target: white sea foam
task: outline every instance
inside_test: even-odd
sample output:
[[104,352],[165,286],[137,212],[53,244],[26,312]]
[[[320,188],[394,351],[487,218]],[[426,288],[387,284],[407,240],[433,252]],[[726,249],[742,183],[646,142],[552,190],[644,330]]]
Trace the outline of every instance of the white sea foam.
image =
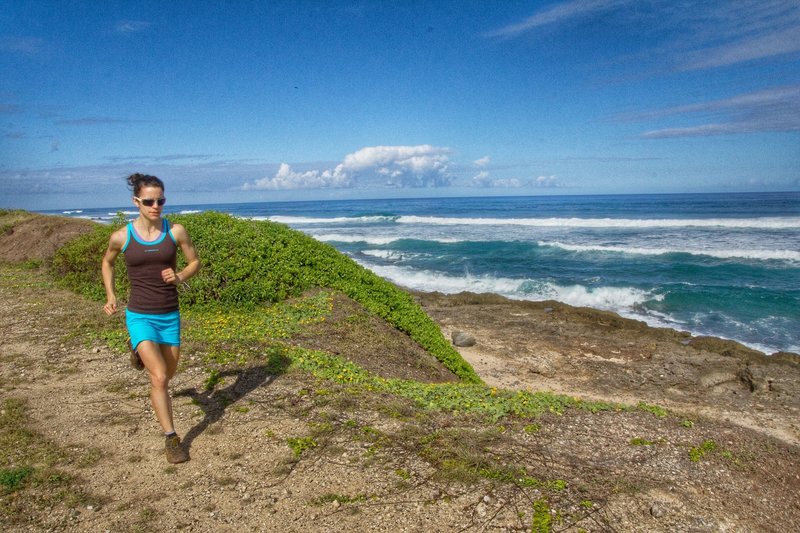
[[312,237],[320,241],[325,242],[354,243],[364,243],[374,245],[384,245],[393,243],[401,239],[401,237],[395,236],[366,235],[354,234],[317,234],[309,233]]
[[361,253],[368,256],[391,261],[405,261],[419,257],[423,254],[415,253],[411,253],[394,250],[369,249],[361,251]]
[[789,250],[755,250],[751,249],[727,250],[694,249],[674,248],[655,248],[616,246],[593,245],[583,245],[567,244],[559,242],[548,242],[540,241],[537,245],[556,247],[569,251],[584,252],[601,252],[620,253],[640,255],[661,255],[677,253],[706,256],[724,259],[733,258],[764,260],[777,260],[800,261],[800,252]]
[[465,291],[480,293],[493,293],[514,299],[539,301],[546,300],[555,300],[576,306],[618,311],[630,311],[650,300],[661,300],[662,296],[646,291],[629,287],[606,287],[590,288],[580,285],[561,286],[551,283],[500,277],[465,275],[457,276],[436,272],[415,270],[398,266],[374,265],[365,266],[380,276],[399,284],[416,290],[441,292],[449,294]]
[[562,286],[551,285],[551,289],[555,294],[554,299],[561,302],[580,307],[590,307],[600,309],[620,311],[631,310],[650,300],[662,300],[663,296],[654,294],[648,291],[627,287],[601,287],[590,289],[582,285]]
[[83,213],[83,210],[66,210],[68,211],[63,211],[62,214],[69,215],[74,214],[78,214]]
[[402,267],[365,264],[361,264],[380,276],[390,280],[400,285],[414,289],[431,292],[436,291],[450,294],[465,291],[480,293],[485,293],[489,292],[511,297],[517,294],[520,286],[525,280],[505,278],[498,278],[486,276],[454,276],[442,273],[417,270]]
[[186,210],[182,210],[181,209],[180,214],[195,214],[203,212],[200,210],[192,210],[188,209]]
[[[388,235],[372,235],[354,234],[332,233],[321,234],[309,233],[313,238],[325,242],[360,243],[364,243],[374,245],[384,245],[393,243],[401,240],[413,238],[404,236],[396,235],[392,236]],[[423,239],[430,242],[449,243],[463,242],[459,239],[449,238],[437,238],[435,239]]]
[[260,217],[276,222],[283,223],[288,225],[315,224],[369,224],[393,222],[398,218],[395,216],[384,216],[380,215],[352,217],[335,217],[323,218],[295,216],[286,216],[274,215],[276,216]]
[[437,225],[520,226],[570,228],[668,228],[709,227],[763,229],[795,229],[800,228],[800,217],[784,217],[693,219],[625,219],[603,218],[472,218],[417,216],[401,216],[396,221],[401,224]]
[[383,259],[391,260],[401,258],[402,254],[399,252],[391,250],[381,250],[370,249],[364,250],[361,253],[365,255],[378,258]]
[[[643,321],[653,327],[671,328],[686,331],[693,335],[712,335],[722,338],[727,338],[723,333],[703,331],[702,320],[698,317],[689,322],[679,320],[672,316],[644,308],[645,301],[663,301],[663,295],[630,287],[608,287],[588,288],[581,285],[561,286],[546,282],[486,276],[456,276],[434,272],[413,270],[405,267],[362,264],[378,275],[408,288],[430,292],[436,291],[451,294],[467,291],[478,293],[495,293],[512,299],[533,301],[554,300],[574,306],[614,311],[624,317]],[[740,342],[767,355],[779,349],[769,344],[769,340],[765,338],[764,342]],[[791,345],[789,351],[800,352],[800,348]]]

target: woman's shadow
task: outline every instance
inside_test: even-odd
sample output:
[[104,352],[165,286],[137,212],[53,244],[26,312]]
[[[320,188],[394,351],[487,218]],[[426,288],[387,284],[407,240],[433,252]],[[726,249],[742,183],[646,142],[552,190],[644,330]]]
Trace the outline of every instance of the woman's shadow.
[[224,414],[227,406],[234,403],[257,388],[271,383],[280,375],[284,373],[291,363],[291,359],[278,348],[270,350],[266,363],[249,367],[244,369],[235,369],[224,371],[214,375],[219,379],[230,376],[236,376],[235,381],[223,389],[204,388],[201,392],[194,388],[187,388],[175,393],[176,397],[189,397],[204,411],[204,418],[196,425],[189,430],[183,439],[182,444],[187,453],[190,449],[193,441],[212,424],[220,420]]

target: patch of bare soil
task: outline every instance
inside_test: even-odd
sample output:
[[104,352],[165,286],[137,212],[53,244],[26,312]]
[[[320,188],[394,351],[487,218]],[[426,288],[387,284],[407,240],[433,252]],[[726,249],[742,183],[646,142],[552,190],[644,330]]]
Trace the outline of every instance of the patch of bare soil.
[[[176,423],[193,458],[187,463],[169,466],[164,459],[163,441],[149,403],[147,378],[129,367],[127,356],[110,349],[96,334],[109,323],[98,304],[57,289],[40,271],[0,265],[0,399],[25,401],[32,430],[62,450],[82,450],[85,459],[65,466],[92,503],[53,498],[45,505],[17,505],[29,492],[0,493],[0,529],[12,531],[274,531],[278,532],[429,531],[791,531],[800,523],[800,474],[796,436],[795,366],[791,357],[772,366],[729,347],[722,354],[674,332],[647,329],[609,315],[545,304],[525,307],[472,295],[463,300],[420,295],[422,303],[448,334],[457,328],[474,334],[478,343],[464,351],[485,381],[500,385],[680,407],[680,414],[657,416],[646,410],[592,411],[573,409],[532,419],[489,420],[423,409],[409,400],[333,384],[291,370],[267,354],[246,367],[230,368],[214,392],[204,389],[205,373],[195,354],[187,352],[174,382]],[[381,372],[399,373],[429,365],[399,339],[379,343],[380,325],[350,302],[337,300],[329,329],[306,332],[302,345],[331,350]],[[370,362],[374,353],[391,355],[392,364]],[[715,378],[708,368],[728,361]],[[746,428],[770,421],[775,427]],[[753,423],[743,425],[740,416],[749,415]]]

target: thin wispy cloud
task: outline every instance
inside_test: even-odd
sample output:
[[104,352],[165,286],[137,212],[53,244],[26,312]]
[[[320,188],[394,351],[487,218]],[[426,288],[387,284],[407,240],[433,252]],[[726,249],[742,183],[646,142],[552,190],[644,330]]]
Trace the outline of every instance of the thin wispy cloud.
[[513,37],[539,28],[561,24],[579,19],[589,18],[598,14],[621,8],[628,4],[632,3],[632,0],[592,0],[588,1],[574,0],[574,1],[558,4],[537,13],[519,22],[508,25],[498,29],[483,33],[485,37]]
[[145,120],[127,119],[111,117],[81,117],[83,118],[71,119],[65,119],[56,121],[55,124],[59,125],[74,126],[89,126],[113,124],[140,123],[150,122]]
[[703,50],[691,52],[686,56],[686,60],[679,68],[686,71],[723,67],[750,61],[800,52],[800,23],[798,25],[781,31],[735,41],[711,48]]
[[143,21],[127,20],[119,21],[115,27],[115,31],[120,34],[128,34],[139,33],[147,30],[153,25],[151,22]]
[[648,57],[670,67],[675,71],[694,71],[725,67],[752,61],[761,60],[800,53],[800,3],[782,0],[745,0],[712,4],[702,1],[687,2],[678,5],[666,0],[659,0],[645,4],[629,0],[606,0],[582,1],[575,0],[554,5],[536,13],[521,21],[484,33],[487,38],[512,38],[546,29],[557,32],[576,22],[590,21],[601,23],[606,19],[623,18],[632,32],[646,30],[654,34],[663,33],[667,37],[660,43],[651,44],[649,49],[633,51],[634,57]]
[[43,51],[44,46],[44,42],[42,39],[33,37],[0,37],[0,51],[20,54],[25,55],[36,55]]
[[214,157],[218,157],[218,154],[167,154],[165,155],[142,155],[120,156],[109,156],[103,159],[116,163],[124,162],[135,163],[158,163],[178,161],[208,160]]
[[730,98],[663,109],[635,115],[626,115],[626,120],[657,120],[674,117],[701,123],[695,125],[655,129],[642,134],[643,138],[655,139],[675,137],[708,136],[744,133],[800,131],[800,85],[795,85],[768,89],[739,95]]

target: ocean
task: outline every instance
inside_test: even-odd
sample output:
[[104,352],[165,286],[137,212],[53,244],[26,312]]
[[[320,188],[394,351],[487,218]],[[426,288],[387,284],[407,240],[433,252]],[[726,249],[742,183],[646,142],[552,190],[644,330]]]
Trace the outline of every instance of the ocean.
[[[800,193],[756,193],[748,194],[704,194],[516,197],[354,200],[168,206],[166,213],[216,210],[247,218],[280,222],[330,244],[373,272],[402,286],[423,291],[493,293],[520,300],[555,300],[572,305],[607,310],[657,326],[735,340],[766,353],[785,351],[800,353]],[[121,211],[135,215],[130,208],[78,209],[56,213],[107,221]]]

